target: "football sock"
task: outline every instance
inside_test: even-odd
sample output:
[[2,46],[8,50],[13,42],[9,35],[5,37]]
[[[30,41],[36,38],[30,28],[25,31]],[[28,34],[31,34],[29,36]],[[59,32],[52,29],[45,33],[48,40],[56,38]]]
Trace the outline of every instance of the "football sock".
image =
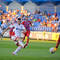
[[56,47],[57,49],[60,43],[60,36],[57,42]]
[[20,51],[22,47],[20,46],[13,52],[16,53]]

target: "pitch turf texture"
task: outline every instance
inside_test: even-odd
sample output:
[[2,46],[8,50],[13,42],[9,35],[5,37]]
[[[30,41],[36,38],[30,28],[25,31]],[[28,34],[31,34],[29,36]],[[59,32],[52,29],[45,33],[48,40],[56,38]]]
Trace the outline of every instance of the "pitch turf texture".
[[12,53],[17,47],[14,43],[13,41],[4,40],[0,40],[0,60],[60,60],[60,46],[59,48],[55,54],[51,54],[49,51],[49,48],[54,47],[56,44],[56,42],[52,42],[40,41],[31,41],[28,46],[28,48],[27,46],[24,50],[23,48],[20,52],[19,51],[17,56],[13,55],[12,54]]

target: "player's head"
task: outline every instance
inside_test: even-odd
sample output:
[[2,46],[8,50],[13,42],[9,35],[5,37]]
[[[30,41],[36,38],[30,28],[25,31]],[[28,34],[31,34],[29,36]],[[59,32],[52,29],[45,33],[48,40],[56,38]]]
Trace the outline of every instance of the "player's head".
[[21,18],[18,18],[17,21],[18,24],[22,23],[21,22]]
[[25,17],[26,21],[28,21],[28,16]]

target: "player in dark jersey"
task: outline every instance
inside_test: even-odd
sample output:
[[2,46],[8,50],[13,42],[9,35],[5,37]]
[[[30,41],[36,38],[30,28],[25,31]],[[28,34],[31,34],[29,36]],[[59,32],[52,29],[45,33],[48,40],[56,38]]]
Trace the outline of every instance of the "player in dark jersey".
[[28,17],[27,17],[24,19],[26,20],[21,23],[24,25],[24,26],[26,30],[26,33],[25,31],[23,40],[24,42],[26,35],[27,37],[27,41],[24,47],[24,48],[28,45],[29,41],[30,29],[31,24],[32,26],[32,22],[30,21],[28,21]]

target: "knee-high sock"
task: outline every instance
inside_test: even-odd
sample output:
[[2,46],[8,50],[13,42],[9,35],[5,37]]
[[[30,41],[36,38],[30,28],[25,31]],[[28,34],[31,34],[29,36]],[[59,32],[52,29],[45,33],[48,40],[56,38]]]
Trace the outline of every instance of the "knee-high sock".
[[20,46],[13,52],[16,53],[20,51],[22,47]]
[[56,47],[57,49],[60,43],[60,35],[57,43],[56,46]]
[[27,43],[29,43],[29,37],[27,40]]
[[26,43],[24,47],[25,48],[27,46],[29,42],[29,38],[28,38]]

